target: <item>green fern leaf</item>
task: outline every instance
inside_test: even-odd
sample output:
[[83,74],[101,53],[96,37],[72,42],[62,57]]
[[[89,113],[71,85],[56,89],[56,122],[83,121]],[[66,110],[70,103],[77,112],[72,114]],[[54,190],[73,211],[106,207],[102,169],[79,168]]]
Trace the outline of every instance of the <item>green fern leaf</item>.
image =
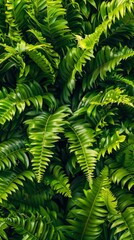
[[57,135],[65,130],[64,129],[63,127],[66,122],[64,119],[68,114],[68,108],[64,106],[60,108],[53,114],[51,114],[44,112],[38,116],[33,119],[27,120],[26,122],[29,126],[28,130],[30,143],[29,148],[29,150],[33,156],[32,162],[33,168],[35,172],[37,177],[37,181],[40,182],[45,171],[45,170],[49,163],[54,153],[51,149],[55,146],[53,145],[61,138]]
[[123,212],[117,215],[113,216],[113,220],[112,218],[113,224],[112,222],[111,228],[116,228],[116,230],[114,232],[115,235],[120,233],[120,235],[118,239],[121,240],[134,240],[134,230],[133,226],[134,222],[134,211],[132,207],[128,207],[130,208],[125,208],[127,209]]
[[54,83],[55,79],[55,73],[53,68],[51,64],[45,56],[46,55],[44,55],[40,52],[36,50],[32,50],[30,51],[31,50],[27,51],[27,52],[30,57],[41,69],[45,74],[46,78],[50,80],[50,82]]
[[20,114],[25,109],[26,105],[30,106],[32,102],[36,109],[42,108],[43,100],[43,98],[46,99],[46,103],[48,103],[49,107],[50,107],[54,108],[55,106],[54,98],[51,97],[51,94],[44,94],[42,89],[38,83],[37,82],[33,82],[28,85],[24,83],[22,84],[17,84],[17,86],[14,92],[9,93],[5,98],[1,99],[0,104],[0,124],[4,124],[7,120],[8,121],[12,120],[16,113],[17,108]]
[[100,226],[100,225],[104,223],[107,213],[105,209],[105,203],[103,202],[101,194],[102,194],[102,190],[109,185],[108,176],[107,178],[108,172],[107,168],[105,168],[102,172],[101,176],[100,176],[94,181],[93,188],[90,190],[85,191],[85,197],[79,198],[77,199],[75,203],[77,207],[74,209],[72,209],[69,215],[70,217],[67,221],[71,224],[70,229],[72,231],[71,238],[74,239],[78,239],[82,240],[91,239],[93,240],[98,239],[102,230]]
[[83,120],[78,120],[80,121],[76,121],[75,124],[73,124],[71,123],[68,127],[70,128],[66,131],[65,135],[68,139],[70,144],[69,148],[70,150],[70,152],[74,152],[81,169],[85,174],[90,184],[92,184],[92,178],[93,172],[95,168],[97,159],[97,151],[93,149],[93,142],[95,141],[94,137],[94,133],[92,129],[90,128],[89,128],[88,124],[83,122]]
[[71,197],[70,183],[69,185],[68,181],[68,177],[65,174],[61,166],[57,165],[55,166],[51,165],[50,167],[52,174],[52,175],[45,176],[44,182],[48,185],[50,185],[52,189],[56,190],[56,192],[61,194],[67,197]]
[[34,177],[34,176],[33,172],[26,170],[24,171],[19,174],[16,173],[12,171],[9,172],[5,171],[0,173],[0,202],[1,204],[3,200],[7,200],[8,196],[9,195],[10,195],[14,192],[15,192],[19,189],[18,185],[21,186],[23,186],[23,181],[25,181],[25,179],[30,179],[31,181]]
[[100,150],[98,156],[98,160],[101,156],[102,155],[104,157],[107,151],[108,154],[112,153],[113,150],[115,150],[115,151],[120,148],[120,143],[125,141],[126,136],[125,135],[121,135],[120,136],[119,131],[116,131],[112,136],[108,135],[105,139],[105,137],[103,137],[100,142],[100,148],[99,146]]
[[112,177],[111,177],[113,182],[118,184],[121,183],[122,189],[125,185],[126,183],[128,186],[129,191],[134,185],[134,173],[130,171],[125,168],[121,167],[123,168],[119,168],[115,171],[114,172],[112,175]]
[[18,163],[18,161],[21,161],[27,168],[29,165],[29,161],[28,157],[26,153],[26,149],[25,142],[24,140],[14,139],[8,139],[10,140],[0,143],[0,170],[2,169],[4,170],[7,166],[7,168],[11,168],[12,165],[16,166]]
[[133,56],[134,54],[134,53],[133,49],[129,49],[127,46],[123,47],[122,46],[119,50],[115,48],[113,49],[112,50],[109,46],[105,46],[98,52],[95,59],[92,63],[91,68],[94,69],[95,69],[90,77],[89,82],[91,86],[96,80],[99,75],[103,81],[106,76],[107,72],[111,72],[121,61]]

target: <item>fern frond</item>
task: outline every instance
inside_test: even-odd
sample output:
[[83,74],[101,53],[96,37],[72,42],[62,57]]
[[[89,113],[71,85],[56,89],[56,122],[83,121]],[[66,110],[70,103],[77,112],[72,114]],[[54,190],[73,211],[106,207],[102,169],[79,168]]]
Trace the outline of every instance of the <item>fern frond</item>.
[[65,131],[65,136],[67,137],[70,144],[69,148],[70,150],[70,152],[74,152],[81,169],[85,174],[90,184],[92,184],[92,178],[93,172],[95,168],[97,159],[97,151],[92,148],[94,140],[95,142],[94,134],[93,130],[89,127],[88,123],[84,123],[83,120],[79,120],[72,124],[71,122],[66,132]]
[[[94,33],[89,35],[84,39],[80,36],[75,35],[78,41],[78,44],[76,48],[68,49],[67,53],[62,62],[61,63],[60,71],[62,78],[65,83],[65,86],[63,90],[64,91],[65,91],[65,95],[69,95],[73,90],[75,86],[76,79],[75,76],[77,72],[78,72],[80,75],[87,61],[94,57],[93,52],[95,44],[97,44],[101,35],[107,26],[108,22],[109,21],[105,21],[96,28]],[[63,93],[64,96],[64,92],[63,91]],[[68,88],[68,92],[67,90]]]
[[[25,68],[26,66],[20,51],[20,47],[26,46],[25,45],[25,44],[22,40],[21,42],[17,44],[18,45],[13,47],[6,44],[4,44],[0,43],[0,47],[1,46],[3,47],[5,51],[4,53],[0,55],[1,58],[0,63],[2,63],[6,61],[7,59],[11,59],[13,63],[10,63],[11,66],[14,62],[15,67],[19,69],[20,73],[19,72],[19,77],[21,77],[26,74],[25,72]],[[19,45],[19,49],[18,47]]]
[[1,99],[0,104],[0,124],[4,124],[7,120],[8,121],[12,120],[16,113],[17,108],[20,114],[25,109],[26,105],[30,107],[31,103],[36,107],[36,109],[42,108],[43,100],[43,98],[46,99],[46,103],[48,103],[49,107],[54,107],[55,103],[54,102],[54,98],[51,98],[51,94],[44,94],[42,89],[38,83],[37,82],[33,82],[28,85],[24,83],[22,84],[17,84],[17,86],[14,92],[9,93],[6,97]]
[[23,186],[23,180],[24,182],[27,178],[28,179],[32,180],[34,177],[34,175],[32,171],[24,170],[26,171],[24,171],[19,174],[16,173],[12,171],[5,171],[0,173],[0,202],[1,204],[3,200],[7,200],[8,196],[9,195],[10,195],[14,192],[15,192],[20,188],[17,186]]
[[113,172],[111,178],[113,182],[118,184],[121,183],[122,189],[125,185],[126,183],[129,190],[134,186],[134,174],[133,170],[132,173],[130,170],[126,170],[128,169],[121,167],[123,168],[119,168]]
[[85,197],[80,198],[79,197],[75,203],[76,205],[75,209],[72,209],[69,215],[70,217],[67,221],[72,225],[70,226],[69,226],[72,233],[71,235],[72,239],[78,239],[82,240],[87,239],[91,239],[93,240],[98,239],[102,230],[100,226],[100,225],[104,223],[107,213],[105,209],[105,204],[102,198],[102,190],[109,185],[108,176],[107,178],[108,173],[108,169],[104,168],[101,175],[95,180],[92,189],[90,190],[85,191]]
[[56,222],[57,220],[57,215],[55,211],[50,211],[49,209],[45,210],[45,209],[41,207],[39,213],[35,214],[30,214],[30,216],[19,214],[15,216],[11,215],[8,218],[7,217],[5,222],[10,226],[12,226],[15,230],[15,232],[22,236],[22,239],[25,240],[38,240],[47,239],[51,240],[56,239],[61,240],[65,240],[64,233],[63,235],[62,231]]
[[124,142],[126,137],[125,135],[121,135],[120,136],[119,131],[117,131],[111,136],[108,134],[106,138],[104,137],[101,139],[99,148],[100,148],[99,154],[98,156],[98,160],[101,156],[102,155],[104,157],[107,151],[108,154],[112,153],[113,150],[115,150],[115,151],[120,148],[120,143]]
[[56,51],[54,49],[51,43],[46,42],[46,38],[44,38],[43,34],[39,31],[38,31],[35,29],[32,29],[28,30],[28,33],[31,33],[39,43],[35,45],[31,44],[33,45],[27,44],[27,49],[28,51],[33,50],[38,50],[36,49],[42,50],[43,54],[45,54],[45,56],[52,65],[53,68],[56,69],[57,69],[60,62],[60,57]]
[[50,39],[51,39],[52,42],[55,43],[55,47],[58,48],[63,46],[63,44],[70,42],[73,38],[73,37],[69,28],[67,24],[67,22],[65,18],[66,10],[63,6],[61,0],[55,0],[57,1],[51,0],[47,0],[46,3],[46,18],[44,18],[44,30],[45,36]]
[[20,42],[21,40],[21,33],[19,29],[18,25],[15,18],[16,18],[16,14],[14,14],[15,10],[16,4],[20,5],[21,2],[22,2],[21,6],[23,9],[24,1],[18,1],[13,2],[12,0],[6,0],[5,7],[6,5],[6,9],[5,13],[6,17],[6,21],[9,27],[9,30],[8,35],[10,39],[16,42]]
[[123,212],[114,216],[112,216],[114,217],[110,220],[113,221],[112,226],[111,224],[111,228],[115,228],[114,235],[119,234],[120,234],[118,239],[121,240],[133,240],[134,238],[134,230],[133,226],[134,222],[134,209],[131,207],[127,208],[125,208],[127,209]]
[[82,32],[83,17],[82,16],[80,10],[79,4],[76,2],[73,3],[73,2],[69,4],[68,3],[67,10],[67,18],[68,24],[73,33],[77,34],[81,34]]
[[9,122],[12,118],[13,119],[14,116],[16,111],[15,105],[15,101],[14,97],[15,97],[14,93],[11,94],[7,97],[3,99],[1,99],[0,104],[0,124],[4,124],[8,119]]
[[8,240],[8,238],[6,232],[7,227],[8,227],[6,223],[4,218],[0,218],[0,237],[1,235],[0,239],[3,240],[1,239]]
[[117,208],[118,206],[117,200],[116,198],[112,193],[109,188],[106,188],[102,190],[102,197],[104,201],[107,208],[109,214],[116,215],[118,212]]
[[55,81],[55,73],[53,68],[51,64],[45,56],[46,55],[44,55],[40,52],[36,50],[32,50],[27,52],[30,57],[45,74],[45,77],[50,80],[50,82],[54,83]]
[[121,47],[118,49],[116,48],[112,49],[108,46],[105,46],[98,52],[94,61],[92,61],[91,68],[91,69],[95,69],[94,70],[91,75],[89,81],[89,83],[92,87],[92,85],[96,80],[99,75],[103,81],[106,76],[107,72],[111,72],[122,60],[125,60],[130,57],[134,56],[134,52],[133,49],[129,49],[127,46],[123,47]]
[[29,137],[30,143],[29,150],[33,156],[32,162],[33,168],[35,172],[37,177],[37,181],[40,182],[47,166],[49,165],[50,160],[54,153],[52,149],[55,145],[55,143],[61,138],[57,135],[65,130],[64,129],[63,127],[65,123],[66,123],[65,118],[68,114],[68,108],[64,106],[60,108],[53,114],[50,114],[46,112],[44,112],[38,116],[33,119],[27,120],[25,123],[29,125],[28,130]]
[[57,165],[55,166],[51,165],[50,168],[50,172],[51,170],[52,174],[50,174],[44,178],[44,183],[46,183],[46,184],[51,186],[52,189],[56,190],[56,192],[61,194],[67,197],[71,197],[71,193],[69,181],[68,177],[66,176],[61,166]]
[[10,140],[0,143],[0,170],[7,168],[11,168],[12,165],[16,166],[18,163],[18,161],[21,161],[27,168],[29,165],[29,161],[28,157],[26,153],[26,149],[25,142],[24,140],[14,139],[8,139]]
[[113,1],[106,3],[108,2],[103,1],[100,7],[100,13],[103,20],[105,20],[108,16],[108,18],[113,20],[114,23],[116,19],[118,19],[123,18],[126,13],[127,9],[130,13],[132,11],[133,7],[133,1],[127,0],[117,1],[119,0],[111,0]]
[[134,82],[132,80],[122,76],[123,75],[120,75],[116,73],[117,74],[113,74],[111,77],[111,81],[112,80],[119,82],[124,83],[127,85],[132,86],[130,87],[134,88]]

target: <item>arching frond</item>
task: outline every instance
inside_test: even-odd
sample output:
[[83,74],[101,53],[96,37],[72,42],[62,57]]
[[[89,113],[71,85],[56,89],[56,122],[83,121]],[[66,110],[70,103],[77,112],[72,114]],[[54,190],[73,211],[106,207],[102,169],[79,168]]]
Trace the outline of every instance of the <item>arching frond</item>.
[[114,171],[114,173],[112,173],[112,177],[111,177],[113,182],[118,184],[121,183],[122,189],[125,185],[126,184],[127,184],[129,191],[134,185],[134,173],[130,171],[125,168],[121,167]]
[[[8,35],[10,39],[16,42],[21,40],[21,34],[20,30],[16,21],[17,16],[19,15],[19,21],[21,16],[22,17],[23,16],[19,13],[22,12],[23,12],[24,1],[14,1],[14,2],[11,0],[6,0],[6,9],[5,13],[6,17],[6,21],[9,27],[9,30]],[[17,12],[16,10],[17,7]],[[15,14],[17,13],[18,15]],[[17,6],[18,5],[20,6]]]
[[33,61],[37,64],[46,75],[46,77],[52,81],[53,83],[55,80],[55,74],[53,69],[50,63],[44,55],[40,52],[36,50],[31,50],[33,51],[28,51],[28,54]]
[[113,215],[113,219],[110,221],[114,221],[113,222],[111,226],[111,228],[115,228],[114,235],[119,234],[120,234],[118,238],[120,240],[133,240],[134,238],[134,231],[133,227],[134,221],[134,211],[132,207],[129,207],[128,209],[127,207],[125,211],[114,216]]
[[112,153],[113,150],[115,150],[115,151],[120,148],[120,143],[124,142],[126,137],[124,136],[126,135],[121,135],[120,136],[119,131],[116,131],[111,137],[108,131],[108,136],[107,134],[106,138],[104,137],[101,139],[100,144],[100,149],[98,158],[100,158],[101,154],[104,157],[107,151],[108,154]]
[[123,47],[121,47],[118,49],[116,48],[112,49],[108,46],[105,46],[98,52],[94,61],[92,61],[91,68],[91,69],[95,69],[94,70],[90,76],[89,80],[89,84],[92,85],[96,80],[99,75],[102,80],[106,77],[106,73],[109,72],[111,72],[121,61],[133,56],[134,54],[134,53],[133,49],[129,49],[127,46]]
[[72,209],[70,213],[70,217],[68,220],[71,225],[70,228],[71,233],[72,231],[71,238],[74,239],[78,239],[83,240],[90,239],[94,240],[99,238],[101,232],[101,228],[100,225],[104,223],[107,213],[104,206],[105,206],[104,202],[101,195],[103,189],[109,185],[107,174],[108,174],[106,167],[102,172],[101,176],[100,176],[94,181],[93,188],[90,190],[85,191],[85,197],[80,198],[79,197],[75,203],[76,205],[75,209]]
[[65,135],[68,139],[70,146],[69,145],[70,152],[74,152],[81,169],[85,174],[90,184],[92,184],[92,177],[94,169],[96,165],[97,154],[98,154],[96,150],[94,149],[93,148],[93,142],[95,141],[94,134],[93,130],[89,127],[88,123],[84,123],[82,118],[81,120],[77,121],[75,121],[75,124],[70,123],[66,132],[65,131]]
[[36,108],[37,109],[42,107],[43,99],[44,98],[42,97],[46,98],[47,102],[49,102],[50,106],[53,106],[53,100],[49,94],[45,96],[46,95],[42,96],[43,95],[43,91],[39,84],[37,82],[33,82],[28,85],[23,83],[24,84],[18,84],[15,91],[11,92],[12,93],[7,94],[7,96],[0,101],[0,123],[3,124],[7,121],[8,121],[12,120],[15,114],[17,109],[21,113],[25,108],[27,104],[29,107],[32,102],[33,104]]
[[26,153],[26,149],[25,142],[24,140],[16,139],[10,139],[10,140],[0,143],[0,170],[4,170],[6,168],[11,168],[12,165],[16,166],[20,160],[27,168],[29,165],[29,161],[28,157]]
[[52,174],[49,173],[49,175],[45,176],[44,181],[45,184],[50,185],[52,189],[56,190],[56,192],[61,194],[67,197],[71,197],[71,193],[69,181],[68,177],[66,176],[61,166],[57,165],[55,166],[51,165],[50,167]]
[[23,182],[27,179],[28,179],[32,180],[34,177],[34,175],[32,171],[26,170],[18,174],[12,171],[8,171],[0,172],[0,202],[2,203],[3,200],[7,200],[8,196],[9,195],[13,193],[11,192],[16,192],[19,188],[19,186],[23,186]]
[[63,234],[61,229],[58,226],[58,224],[56,224],[57,216],[56,217],[56,212],[48,210],[41,208],[40,210],[41,214],[37,213],[36,215],[32,214],[30,216],[20,215],[19,214],[15,216],[11,215],[7,218],[5,219],[5,223],[9,225],[7,226],[13,226],[11,227],[15,229],[15,232],[19,234],[19,236],[21,236],[23,240],[40,240],[47,239],[52,240],[54,239],[65,240],[64,234]]
[[64,131],[63,127],[66,123],[65,118],[68,114],[68,108],[64,106],[60,108],[59,108],[56,112],[52,114],[45,112],[44,112],[38,116],[33,119],[27,120],[25,123],[29,125],[28,129],[29,139],[30,141],[29,150],[33,156],[32,162],[33,168],[35,172],[37,177],[37,181],[40,182],[45,171],[45,170],[49,163],[54,153],[51,148],[54,148],[55,144],[60,138],[58,135]]

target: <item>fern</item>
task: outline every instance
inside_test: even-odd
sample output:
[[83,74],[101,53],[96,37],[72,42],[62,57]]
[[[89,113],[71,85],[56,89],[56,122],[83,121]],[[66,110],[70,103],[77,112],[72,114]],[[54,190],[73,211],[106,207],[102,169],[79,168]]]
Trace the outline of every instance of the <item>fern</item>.
[[104,207],[104,203],[102,199],[101,193],[103,189],[107,186],[108,186],[107,169],[105,168],[102,172],[101,176],[96,179],[93,185],[93,186],[92,190],[89,190],[85,191],[85,197],[77,199],[76,204],[76,208],[71,210],[70,215],[70,219],[69,217],[68,222],[71,224],[70,229],[72,232],[71,236],[73,240],[78,238],[82,240],[82,239],[86,239],[88,238],[92,239],[96,239],[100,236],[101,230],[101,229],[100,225],[104,223],[106,216],[107,212]]
[[46,77],[47,78],[52,82],[56,81],[55,80],[55,74],[52,66],[51,65],[51,64],[45,56],[40,52],[36,50],[30,50],[32,51],[28,51],[28,54],[33,61],[39,66],[41,70],[45,73]]
[[23,181],[25,181],[25,179],[30,179],[31,181],[34,177],[34,174],[30,171],[28,170],[26,170],[24,171],[19,174],[16,173],[12,171],[5,171],[0,173],[0,202],[2,203],[3,200],[7,200],[8,196],[9,195],[13,193],[11,192],[16,192],[19,188],[19,186],[23,186]]
[[123,47],[120,47],[119,50],[115,48],[113,49],[112,50],[109,46],[105,46],[97,53],[95,61],[92,62],[91,69],[92,67],[95,69],[91,75],[90,79],[89,80],[90,85],[92,85],[96,80],[99,75],[103,81],[106,76],[107,72],[111,72],[121,61],[133,56],[134,54],[133,49],[129,49],[127,46]]
[[70,144],[69,150],[70,148],[70,152],[74,152],[81,169],[85,174],[90,184],[92,185],[92,176],[96,165],[97,151],[93,149],[93,142],[95,141],[94,137],[94,133],[92,129],[89,128],[88,123],[83,123],[83,120],[80,120],[73,124],[70,123],[69,128],[66,132],[65,135],[68,139]]
[[25,142],[24,140],[14,139],[10,139],[10,140],[3,142],[0,145],[0,169],[3,170],[6,168],[11,168],[13,164],[14,166],[18,165],[18,160],[22,162],[27,168],[29,165],[29,161],[28,157],[26,153],[26,149]]
[[70,183],[69,185],[68,180],[68,179],[63,170],[61,166],[57,165],[55,166],[51,165],[50,167],[52,174],[53,175],[49,175],[45,177],[44,182],[45,183],[48,185],[50,185],[52,189],[56,190],[56,192],[61,194],[67,197],[71,197]]
[[33,119],[27,120],[26,122],[29,126],[28,130],[30,143],[29,148],[29,150],[33,156],[32,165],[37,177],[38,182],[40,182],[44,173],[46,168],[50,162],[50,158],[52,158],[53,154],[52,150],[51,150],[54,146],[55,142],[57,142],[60,138],[58,134],[63,132],[64,130],[63,125],[67,122],[63,119],[68,115],[68,109],[65,107],[60,107],[54,114],[50,114],[46,112],[44,112],[38,116]]
[[100,149],[98,158],[100,158],[101,154],[104,157],[106,153],[107,151],[109,155],[111,153],[112,153],[113,150],[115,150],[115,151],[120,148],[120,143],[125,141],[125,137],[126,139],[125,135],[120,135],[118,131],[116,131],[112,136],[108,135],[106,138],[102,138],[100,142]]
[[109,211],[109,220],[111,224],[111,228],[114,229],[114,235],[117,235],[119,240],[127,240],[134,239],[133,222],[133,220],[134,212],[132,207],[127,207],[124,211],[120,212],[117,208],[117,201],[116,199],[109,190],[110,189],[105,189],[102,194],[106,205]]
[[134,185],[134,176],[133,172],[130,171],[122,167],[123,168],[119,168],[116,170],[115,171],[112,175],[112,179],[115,184],[117,182],[118,184],[121,183],[122,189],[125,185],[126,183],[128,186],[129,191]]
[[131,208],[127,208],[122,214],[119,214],[113,217],[113,221],[114,221],[112,225],[111,224],[111,228],[116,228],[116,230],[114,232],[115,235],[121,233],[119,237],[119,240],[128,240],[126,239],[131,240],[131,239],[133,240],[134,238],[133,221],[134,215],[133,208],[129,207]]
[[[16,14],[14,14],[15,8],[15,4],[16,6],[17,2],[16,0],[14,4],[12,0],[6,0],[6,12],[5,10],[6,17],[6,21],[9,25],[9,30],[8,34],[11,39],[12,40],[17,42],[18,40],[18,43],[21,39],[21,35],[20,31],[18,27],[18,24],[16,22]],[[21,11],[22,11],[24,3],[25,2],[22,2],[21,7],[22,7]],[[19,3],[19,8],[20,6],[20,1]],[[16,12],[18,12],[17,10]]]

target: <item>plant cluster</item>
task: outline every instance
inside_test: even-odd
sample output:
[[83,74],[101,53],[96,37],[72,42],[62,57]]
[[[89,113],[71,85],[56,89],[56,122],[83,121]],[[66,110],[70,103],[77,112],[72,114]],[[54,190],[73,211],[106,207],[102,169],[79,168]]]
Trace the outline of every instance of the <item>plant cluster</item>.
[[0,7],[0,240],[7,240],[102,240],[134,240],[134,96],[134,0],[113,0],[109,1],[91,0],[0,0]]

